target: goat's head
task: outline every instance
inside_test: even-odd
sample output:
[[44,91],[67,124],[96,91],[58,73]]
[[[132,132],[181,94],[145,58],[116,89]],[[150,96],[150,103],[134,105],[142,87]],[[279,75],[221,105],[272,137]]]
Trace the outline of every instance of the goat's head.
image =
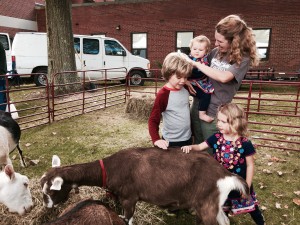
[[28,177],[15,172],[12,165],[6,165],[3,171],[0,172],[0,202],[7,206],[10,212],[15,212],[21,215],[25,214],[25,212],[29,212],[33,205],[32,197],[30,192],[29,185],[29,181]]
[[43,203],[47,208],[51,208],[61,202],[63,202],[67,200],[70,192],[73,188],[79,190],[71,184],[67,184],[60,175],[59,170],[60,172],[60,161],[59,157],[54,155],[52,161],[52,168],[44,174],[41,178],[40,183],[42,188],[43,196]]

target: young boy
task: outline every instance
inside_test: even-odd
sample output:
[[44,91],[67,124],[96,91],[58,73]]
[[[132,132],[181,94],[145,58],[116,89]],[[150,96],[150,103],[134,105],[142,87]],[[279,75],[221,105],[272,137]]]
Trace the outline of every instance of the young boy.
[[[149,131],[153,144],[158,147],[166,150],[168,147],[181,146],[187,145],[187,143],[192,143],[191,134],[192,136],[191,128],[189,100],[189,93],[184,86],[193,68],[186,55],[182,53],[173,52],[167,55],[163,63],[162,70],[162,75],[167,82],[157,94],[152,111],[150,115],[148,123]],[[163,118],[162,139],[159,135],[159,128],[161,117]]]
[[[198,111],[199,109],[199,117],[200,119],[209,123],[215,119],[206,114],[210,101],[211,95],[214,90],[210,81],[208,80],[206,75],[196,68],[194,68],[191,75],[188,79],[192,86],[194,90],[191,94],[196,96],[199,100]],[[209,64],[207,59],[207,55],[209,51],[210,47],[210,41],[205,35],[200,35],[191,40],[189,47],[190,47],[190,53],[189,57],[194,61],[199,62],[208,66]]]

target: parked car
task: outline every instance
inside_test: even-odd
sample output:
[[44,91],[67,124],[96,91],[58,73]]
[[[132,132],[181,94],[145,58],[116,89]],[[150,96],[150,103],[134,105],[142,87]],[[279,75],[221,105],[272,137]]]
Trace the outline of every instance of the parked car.
[[11,73],[12,67],[12,63],[11,50],[12,52],[11,45],[11,41],[8,33],[0,33],[0,41],[2,44],[5,50],[6,56],[7,65],[7,69],[8,73]]
[[[130,77],[130,83],[133,85],[143,85],[145,80],[142,78],[150,77],[150,61],[141,57],[133,55],[117,40],[113,38],[100,36],[74,35],[74,44],[76,64],[77,70],[96,70],[114,68],[123,68],[123,70],[108,70],[107,73],[98,71],[88,72],[87,79],[102,79],[106,74],[108,79],[116,78],[125,81],[126,71],[127,71]],[[35,84],[39,86],[41,85],[45,85],[45,77],[47,73],[48,67],[47,33],[31,32],[20,32],[15,35],[12,47],[12,54],[18,74],[32,74]]]

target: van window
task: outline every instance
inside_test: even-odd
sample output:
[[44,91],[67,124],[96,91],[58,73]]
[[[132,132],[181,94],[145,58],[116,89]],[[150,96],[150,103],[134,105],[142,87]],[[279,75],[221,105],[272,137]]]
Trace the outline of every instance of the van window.
[[83,41],[83,54],[92,54],[94,55],[99,54],[99,40],[95,39],[90,39],[84,38]]
[[74,38],[74,47],[75,53],[80,53],[80,38]]
[[6,35],[0,35],[0,41],[2,44],[5,50],[9,50],[9,43],[8,39]]
[[117,42],[112,40],[106,40],[104,41],[105,47],[105,54],[108,55],[121,56],[123,55],[125,51],[123,47]]

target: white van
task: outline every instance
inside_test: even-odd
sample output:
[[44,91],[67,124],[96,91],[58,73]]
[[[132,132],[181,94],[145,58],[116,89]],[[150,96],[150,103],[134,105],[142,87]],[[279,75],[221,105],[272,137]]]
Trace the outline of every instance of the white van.
[[0,41],[2,44],[4,48],[6,53],[7,69],[8,73],[10,73],[12,69],[12,65],[11,50],[12,52],[11,45],[11,41],[8,33],[0,33]]
[[[113,38],[98,36],[74,35],[74,44],[76,64],[77,70],[94,70],[114,68],[122,68],[124,69],[112,70],[108,70],[106,74],[108,79],[119,78],[124,82],[126,74],[126,68],[131,77],[130,82],[133,85],[143,85],[144,81],[142,78],[150,77],[150,64],[149,60],[133,55],[117,40]],[[33,73],[42,73],[47,74],[48,59],[47,42],[47,33],[29,32],[20,32],[15,35],[12,47],[12,55],[15,60],[16,70],[18,74],[32,74],[36,85],[45,85],[45,76],[41,74],[38,75]],[[93,71],[86,73],[86,79],[99,79],[104,78],[105,72]]]

